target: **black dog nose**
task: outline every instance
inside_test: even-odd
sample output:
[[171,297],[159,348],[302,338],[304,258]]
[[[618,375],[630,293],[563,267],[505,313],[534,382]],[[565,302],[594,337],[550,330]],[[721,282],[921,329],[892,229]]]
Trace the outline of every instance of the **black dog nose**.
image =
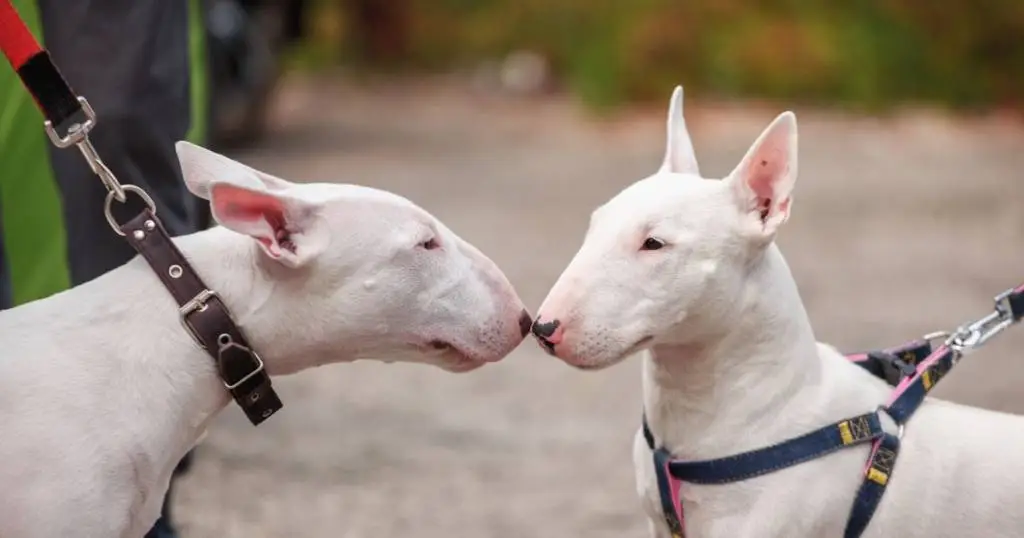
[[540,316],[538,318],[532,325],[532,332],[537,338],[539,342],[549,354],[554,354],[556,345],[561,341],[561,333],[556,334],[561,322],[557,319],[546,322],[541,322]]
[[533,323],[532,317],[526,309],[524,308],[518,321],[521,332],[521,336],[526,337],[530,333],[531,327]]
[[560,325],[560,321],[557,319],[542,323],[539,317],[532,325],[532,331],[535,336],[546,340],[551,337]]

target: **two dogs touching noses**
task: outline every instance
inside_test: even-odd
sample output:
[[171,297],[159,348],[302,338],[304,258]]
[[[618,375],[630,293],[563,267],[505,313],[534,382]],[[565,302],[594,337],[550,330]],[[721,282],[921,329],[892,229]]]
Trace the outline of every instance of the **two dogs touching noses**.
[[[209,202],[218,227],[175,239],[175,244],[229,308],[273,376],[362,359],[427,363],[458,374],[504,359],[532,332],[545,351],[583,371],[609,367],[638,352],[643,356],[643,408],[654,437],[673,454],[695,459],[719,457],[769,445],[823,424],[875,408],[889,394],[887,386],[815,339],[793,279],[773,237],[789,217],[797,166],[797,128],[794,114],[782,113],[760,135],[734,170],[722,180],[703,180],[682,115],[682,88],[677,87],[669,103],[666,154],[658,172],[629,186],[593,212],[583,243],[542,303],[534,320],[498,265],[426,211],[397,194],[357,185],[290,183],[184,141],[176,147],[188,190]],[[144,260],[138,257],[114,271],[62,293],[0,313],[0,425],[0,538],[91,536],[138,538],[155,522],[174,467],[230,401],[212,361],[181,328],[177,307]],[[1004,447],[1024,447],[1024,426],[1020,418],[928,400],[909,426],[899,472],[866,537],[1019,536],[1024,526],[1024,461]],[[839,536],[867,454],[853,449],[747,482],[681,489],[688,535],[702,538]],[[672,537],[664,521],[649,449],[638,431],[633,450],[638,490],[654,538]],[[959,470],[941,482],[930,479],[942,468]]]

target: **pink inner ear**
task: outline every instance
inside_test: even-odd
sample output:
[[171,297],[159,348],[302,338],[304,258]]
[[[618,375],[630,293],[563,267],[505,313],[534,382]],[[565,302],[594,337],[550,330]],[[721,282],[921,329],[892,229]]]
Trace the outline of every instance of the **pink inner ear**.
[[770,199],[774,196],[774,183],[782,178],[785,172],[783,159],[773,156],[767,156],[755,155],[753,162],[749,165],[748,178],[747,182],[750,188],[759,200]]
[[219,214],[224,218],[245,221],[253,221],[264,217],[273,225],[275,220],[283,222],[284,206],[277,198],[241,189],[217,187],[213,189],[222,191],[213,197]]
[[[777,195],[776,188],[777,182],[783,179],[788,167],[783,153],[772,147],[773,140],[769,139],[751,159],[747,166],[746,183],[755,197],[757,210],[759,211],[761,220],[766,221],[773,211]],[[776,211],[785,212],[788,208],[788,198],[779,203]]]
[[278,255],[274,246],[275,242],[285,249],[294,252],[295,248],[286,227],[284,204],[276,197],[232,187],[220,186],[214,186],[215,196],[212,196],[217,214],[223,219],[251,223],[262,219],[268,223],[273,231],[274,237],[259,236],[255,237],[267,250],[273,257]]

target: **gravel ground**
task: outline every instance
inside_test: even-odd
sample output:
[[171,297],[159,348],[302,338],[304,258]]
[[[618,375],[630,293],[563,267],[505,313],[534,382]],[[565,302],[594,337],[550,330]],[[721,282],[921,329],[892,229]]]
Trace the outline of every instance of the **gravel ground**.
[[[503,362],[460,377],[422,366],[361,363],[331,367],[278,380],[286,410],[256,430],[232,407],[220,416],[174,496],[184,537],[475,537],[645,537],[645,525],[634,492],[630,447],[639,416],[639,363],[633,359],[606,371],[580,373],[544,355],[529,341]],[[657,168],[663,151],[663,109],[637,110],[602,120],[586,117],[570,103],[556,98],[514,100],[485,94],[450,82],[394,82],[353,89],[333,79],[291,80],[282,89],[269,136],[261,146],[233,155],[249,164],[293,180],[350,182],[391,189],[414,200],[495,259],[530,306],[535,309],[581,242],[589,212],[627,184]],[[1024,127],[998,118],[954,120],[922,110],[886,119],[870,119],[798,108],[802,153],[793,216],[779,239],[798,282],[820,340],[851,350],[890,344],[987,313],[994,294],[1024,279],[1024,187]],[[965,362],[936,392],[944,398],[1023,413],[1024,329],[1017,329]],[[777,107],[688,103],[687,118],[704,174],[724,176],[778,111]]]

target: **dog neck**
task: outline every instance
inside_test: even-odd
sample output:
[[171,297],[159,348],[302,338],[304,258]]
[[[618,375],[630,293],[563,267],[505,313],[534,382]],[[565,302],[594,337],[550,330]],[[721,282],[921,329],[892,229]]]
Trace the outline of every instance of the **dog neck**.
[[[171,467],[198,439],[214,416],[230,402],[230,397],[218,375],[213,358],[196,345],[179,321],[177,305],[143,258],[138,256],[124,265],[83,285],[5,313],[12,333],[39,334],[38,327],[48,327],[46,333],[23,341],[25,349],[53,349],[53,361],[44,368],[51,373],[83,371],[81,393],[107,395],[94,406],[83,406],[80,412],[92,415],[91,420],[108,423],[126,448],[161,467],[164,461]],[[219,227],[173,240],[209,288],[216,291],[265,363],[266,370],[272,375],[287,374],[328,361],[316,344],[306,344],[300,325],[305,316],[278,302],[287,293],[274,293],[275,278],[268,276],[267,264],[250,239]],[[334,348],[329,360],[347,360],[344,352]],[[331,340],[345,342],[344,329]]]
[[737,305],[737,315],[726,317],[734,322],[711,333],[717,336],[700,338],[684,344],[657,345],[645,355],[643,379],[645,411],[649,425],[661,444],[678,457],[689,459],[704,459],[724,456],[760,447],[781,440],[791,426],[785,418],[818,397],[813,388],[820,386],[822,363],[819,359],[814,335],[791,274],[780,252],[773,244],[752,270]]

